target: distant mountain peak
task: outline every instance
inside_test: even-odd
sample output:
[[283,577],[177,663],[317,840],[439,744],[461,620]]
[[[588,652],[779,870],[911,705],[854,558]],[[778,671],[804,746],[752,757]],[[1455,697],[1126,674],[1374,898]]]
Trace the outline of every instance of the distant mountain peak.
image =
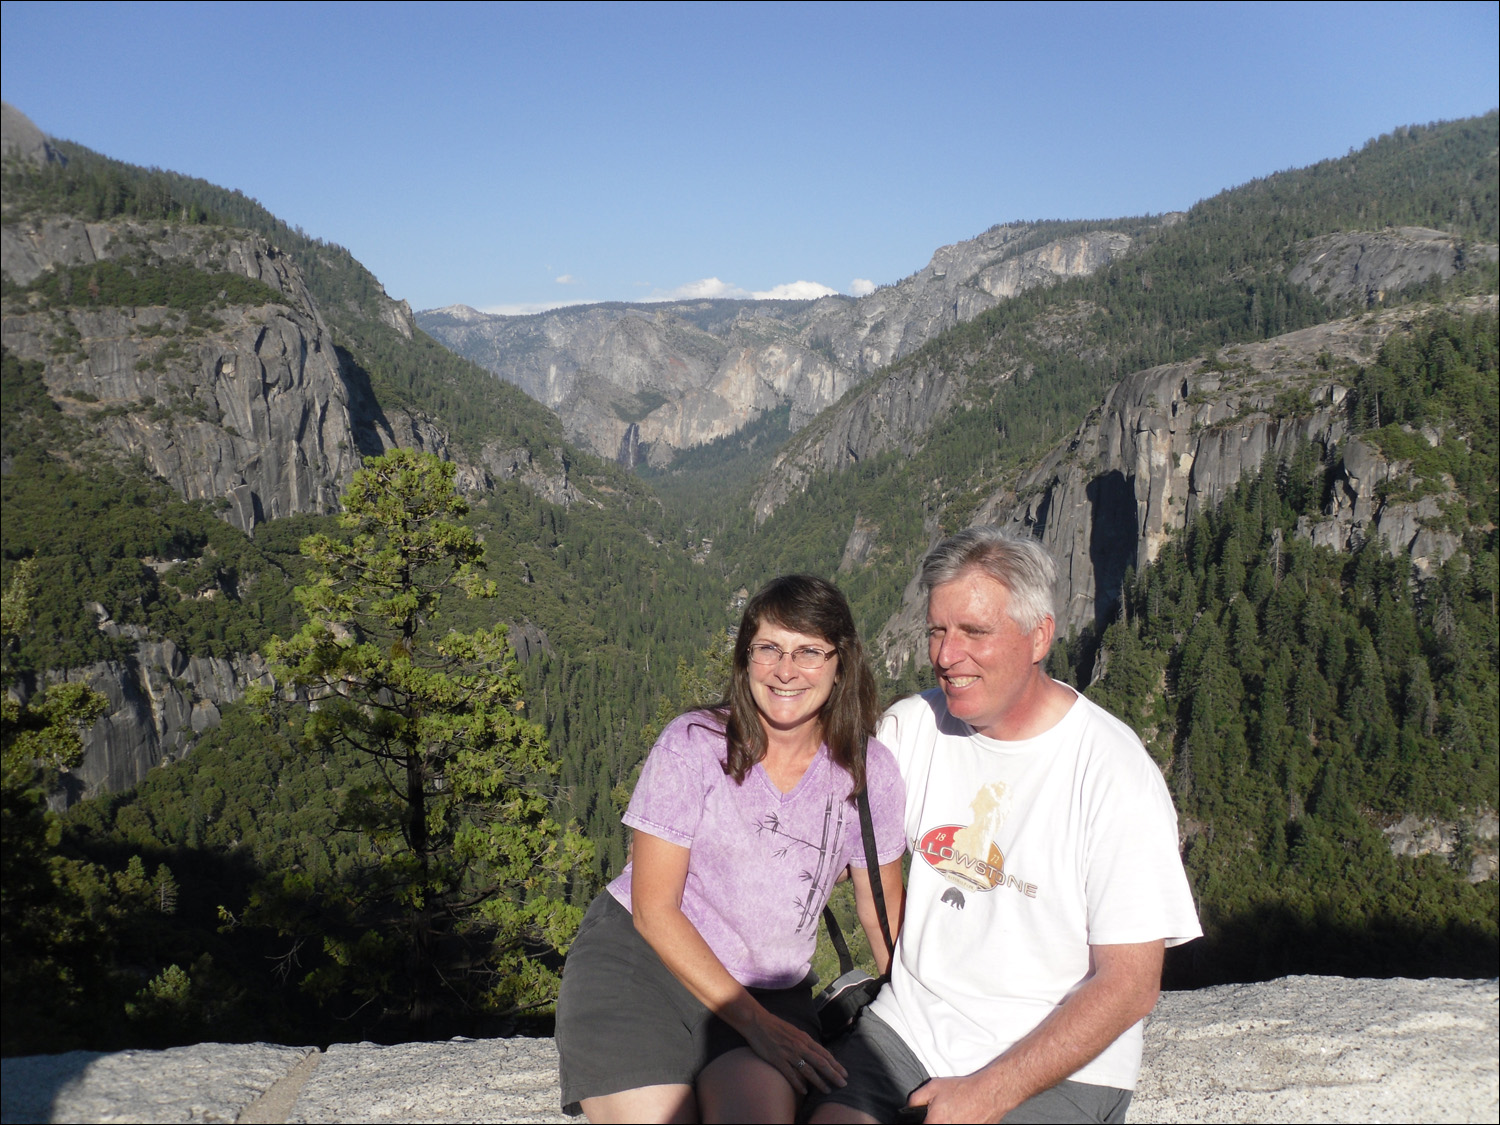
[[487,319],[488,315],[468,305],[460,303],[428,310],[421,310],[420,316],[440,316],[467,323],[479,322]]

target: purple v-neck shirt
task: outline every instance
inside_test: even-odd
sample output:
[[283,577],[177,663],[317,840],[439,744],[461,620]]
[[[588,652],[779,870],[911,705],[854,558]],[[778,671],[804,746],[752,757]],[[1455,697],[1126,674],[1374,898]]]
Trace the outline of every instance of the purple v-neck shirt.
[[[691,849],[681,908],[729,973],[746,987],[785,988],[799,984],[809,972],[820,915],[839,873],[848,865],[866,867],[857,807],[849,800],[851,780],[823,745],[794,790],[782,794],[758,763],[740,784],[722,770],[727,748],[722,723],[710,713],[696,712],[680,717],[668,726],[648,756],[623,821],[633,829]],[[873,738],[868,744],[866,771],[878,861],[884,865],[904,853],[904,788],[891,751]],[[626,909],[631,909],[631,864],[607,888]]]

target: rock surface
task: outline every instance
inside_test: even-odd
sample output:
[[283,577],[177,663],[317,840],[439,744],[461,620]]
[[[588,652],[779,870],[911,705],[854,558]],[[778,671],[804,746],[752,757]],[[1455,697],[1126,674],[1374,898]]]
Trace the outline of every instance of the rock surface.
[[[961,401],[967,372],[928,364],[899,366],[870,380],[784,447],[751,500],[759,523],[818,474],[842,471],[873,455],[896,449],[910,456]],[[1336,307],[1376,307],[1396,292],[1433,280],[1447,280],[1476,261],[1495,261],[1500,252],[1496,244],[1472,242],[1420,227],[1368,232],[1346,232],[1310,240],[1299,248],[1303,256],[1288,272],[1289,281],[1306,286]],[[1016,266],[1036,254],[1076,262],[1073,272],[1058,272],[1053,279],[1089,273],[1128,250],[1128,238],[1094,231],[1087,246],[1067,248],[1067,239],[1017,257]],[[1080,351],[1088,347],[1065,317],[1050,325],[1038,323],[1037,329],[1052,346]],[[927,276],[928,294],[942,284],[939,259],[953,247],[934,255],[934,265],[893,289]],[[993,265],[972,276],[969,286],[994,284],[1004,271]],[[877,353],[888,363],[915,349],[898,347]],[[1080,301],[1079,322],[1095,309]],[[1173,216],[1163,216],[1162,226],[1174,225]],[[961,316],[941,325],[946,328],[966,318]],[[883,290],[863,300],[873,303]],[[915,322],[926,323],[914,309]]]
[[1417,980],[1353,980],[1304,976],[1263,983],[1164,994],[1146,1029],[1142,1076],[1128,1118],[1134,1122],[1475,1122],[1496,1120],[1500,1104],[1500,1079],[1497,1075],[1497,985],[1495,981]]
[[54,217],[0,225],[0,268],[13,283],[25,287],[48,271],[106,261],[125,261],[137,268],[186,265],[210,274],[231,272],[263,283],[281,299],[256,306],[233,305],[204,313],[196,324],[189,313],[164,307],[6,307],[5,346],[21,359],[42,362],[47,389],[59,406],[104,444],[129,458],[139,457],[184,498],[222,502],[224,518],[247,533],[266,518],[333,510],[362,453],[347,386],[329,332],[292,260],[257,235],[243,232],[120,221],[97,223]]
[[1047,240],[1045,229],[1015,223],[939,250],[923,270],[862,298],[828,297],[813,301],[708,300],[637,305],[605,304],[566,308],[529,316],[494,316],[460,305],[417,313],[417,324],[454,351],[482,365],[558,412],[568,437],[630,467],[644,457],[663,464],[672,452],[732,434],[770,409],[789,404],[791,429],[798,429],[878,368],[915,350],[936,335],[1028,289],[1097,270],[1130,248],[1131,237],[1118,231],[1098,230]]
[[1410,813],[1382,829],[1393,854],[1399,856],[1439,855],[1458,869],[1465,872],[1470,883],[1476,884],[1500,876],[1500,850],[1496,847],[1500,834],[1500,819],[1494,810],[1481,810],[1478,814],[1455,821],[1418,817]]
[[300,1092],[285,1118],[289,1122],[328,1123],[351,1121],[463,1122],[561,1122],[575,1120],[560,1113],[556,1049],[550,1039],[519,1038],[481,1041],[456,1040],[445,1043],[416,1043],[385,1047],[370,1044],[332,1045]]
[[[991,494],[978,506],[972,523],[995,523],[1038,538],[1060,564],[1054,593],[1060,633],[1106,621],[1118,600],[1124,574],[1153,562],[1170,535],[1218,504],[1245,474],[1307,440],[1342,453],[1344,469],[1325,517],[1298,527],[1298,536],[1346,550],[1358,539],[1380,537],[1391,552],[1407,554],[1420,571],[1429,571],[1452,555],[1459,545],[1453,534],[1429,529],[1422,520],[1438,513],[1437,496],[1409,503],[1379,501],[1376,486],[1393,477],[1404,482],[1409,465],[1387,461],[1368,443],[1348,437],[1343,401],[1358,365],[1372,361],[1387,335],[1407,325],[1408,313],[1397,310],[1329,323],[1260,342],[1230,348],[1214,365],[1196,360],[1139,371],[1116,384],[1080,427],[1009,488]],[[891,672],[925,651],[925,599],[914,583],[906,590],[901,608],[881,629],[876,644]],[[1466,299],[1459,307],[1466,313],[1497,307],[1494,297]],[[886,405],[875,416],[888,419],[893,411]]]
[[272,683],[267,664],[259,654],[237,654],[229,658],[186,655],[170,640],[140,642],[133,654],[123,661],[107,661],[68,671],[62,678],[72,682],[85,682],[105,696],[109,709],[84,735],[85,755],[80,765],[62,775],[62,788],[53,794],[53,805],[64,806],[106,792],[116,792],[136,786],[153,767],[179,759],[190,747],[197,735],[219,724],[221,708],[240,698],[252,683]]
[[1474,260],[1495,261],[1500,248],[1493,244],[1471,243],[1440,231],[1415,227],[1405,227],[1367,232],[1351,232],[1319,237],[1305,246],[1305,254],[1287,275],[1289,279],[1336,303],[1351,303],[1372,308],[1385,300],[1387,294],[1435,279],[1448,280]]
[[55,150],[41,130],[25,115],[8,103],[0,103],[0,157],[38,164],[57,163],[65,164],[66,160]]
[[[1301,976],[1260,983],[1164,994],[1147,1024],[1141,1079],[1128,1117],[1131,1122],[1311,1122],[1368,1121],[1494,1122],[1500,1109],[1499,981],[1365,980]],[[146,1121],[257,1122],[565,1122],[557,1091],[555,1047],[547,1038],[399,1044],[338,1044],[321,1055],[308,1048],[211,1044],[154,1052],[87,1053],[4,1059],[1,1116],[4,1122]]]
[[294,1070],[315,1049],[259,1044],[205,1044],[160,1051],[132,1050],[107,1054],[79,1051],[56,1055],[4,1059],[0,1064],[0,1117],[5,1122],[235,1122],[243,1111]]

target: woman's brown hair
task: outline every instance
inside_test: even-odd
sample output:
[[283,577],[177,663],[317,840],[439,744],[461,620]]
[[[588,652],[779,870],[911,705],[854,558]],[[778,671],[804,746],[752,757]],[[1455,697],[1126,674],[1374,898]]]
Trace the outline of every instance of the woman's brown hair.
[[796,632],[824,639],[837,651],[836,681],[819,717],[822,738],[834,761],[852,777],[851,797],[864,790],[866,743],[873,737],[878,716],[877,689],[846,599],[836,587],[822,578],[806,575],[788,575],[771,580],[747,602],[734,645],[731,678],[726,699],[714,711],[724,721],[728,750],[723,770],[739,784],[767,752],[767,738],[750,688],[749,647],[761,626],[768,623]]

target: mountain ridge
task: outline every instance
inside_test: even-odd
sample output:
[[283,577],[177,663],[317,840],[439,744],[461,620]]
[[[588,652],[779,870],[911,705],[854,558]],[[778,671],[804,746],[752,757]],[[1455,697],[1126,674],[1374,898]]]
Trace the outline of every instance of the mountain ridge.
[[559,412],[568,436],[630,467],[639,461],[640,452],[657,468],[669,462],[673,452],[734,434],[766,412],[790,404],[790,428],[795,432],[877,369],[921,346],[925,341],[1023,291],[1094,271],[1130,249],[1132,234],[1106,226],[1138,227],[1150,221],[1124,220],[1111,224],[1046,223],[998,225],[969,240],[938,248],[925,268],[860,298],[837,296],[808,301],[708,300],[643,303],[613,302],[568,307],[522,316],[486,314],[465,305],[417,312],[417,322],[443,342]]

